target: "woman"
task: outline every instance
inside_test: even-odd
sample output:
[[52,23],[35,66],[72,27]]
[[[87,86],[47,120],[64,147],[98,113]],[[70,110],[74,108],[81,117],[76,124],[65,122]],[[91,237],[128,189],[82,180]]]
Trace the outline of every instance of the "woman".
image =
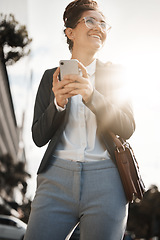
[[123,238],[127,219],[127,203],[117,169],[114,163],[114,145],[110,137],[109,130],[126,139],[130,137],[134,131],[135,125],[132,110],[128,101],[121,93],[123,86],[120,78],[121,68],[112,64],[103,64],[95,58],[95,54],[104,44],[110,26],[107,24],[104,16],[100,11],[96,2],[91,0],[78,0],[70,3],[66,8],[63,16],[65,27],[65,33],[71,54],[71,58],[79,60],[80,75],[65,75],[60,81],[59,77],[60,69],[56,68],[48,70],[43,75],[36,98],[32,130],[34,143],[40,147],[48,143],[48,147],[41,162],[38,172],[38,182],[35,198],[32,204],[32,208],[25,240],[64,240],[70,231],[80,222],[80,239],[87,240],[119,240]]

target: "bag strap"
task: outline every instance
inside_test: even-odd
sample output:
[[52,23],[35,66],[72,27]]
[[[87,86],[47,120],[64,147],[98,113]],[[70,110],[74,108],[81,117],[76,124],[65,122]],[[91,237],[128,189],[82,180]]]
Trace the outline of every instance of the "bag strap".
[[124,147],[122,143],[119,138],[118,139],[114,133],[109,131],[109,133],[112,138],[112,139],[114,142],[118,151],[119,149],[123,148],[124,150]]

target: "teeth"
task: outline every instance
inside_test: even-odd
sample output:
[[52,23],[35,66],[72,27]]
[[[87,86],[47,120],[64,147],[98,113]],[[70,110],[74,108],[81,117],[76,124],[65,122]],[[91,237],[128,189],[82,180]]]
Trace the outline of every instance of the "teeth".
[[92,37],[94,37],[100,39],[100,36],[96,35],[92,35]]

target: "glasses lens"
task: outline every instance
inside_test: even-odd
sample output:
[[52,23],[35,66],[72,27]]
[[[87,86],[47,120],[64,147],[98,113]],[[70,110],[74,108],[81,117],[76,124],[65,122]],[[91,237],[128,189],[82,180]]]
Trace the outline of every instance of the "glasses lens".
[[101,22],[100,25],[103,30],[107,29],[106,28],[106,22]]
[[85,23],[88,28],[94,28],[96,25],[96,20],[90,17],[86,18],[85,19]]
[[99,22],[93,18],[91,17],[86,17],[84,18],[86,26],[91,29],[94,28],[99,24],[103,31],[104,30],[108,30],[107,25],[105,21]]

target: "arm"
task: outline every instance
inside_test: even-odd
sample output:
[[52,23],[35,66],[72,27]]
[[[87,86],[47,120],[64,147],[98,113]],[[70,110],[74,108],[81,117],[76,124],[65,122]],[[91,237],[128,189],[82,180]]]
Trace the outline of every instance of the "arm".
[[128,139],[133,133],[135,129],[135,123],[132,109],[130,96],[128,95],[129,91],[129,87],[127,82],[125,70],[122,66],[109,63],[104,64],[98,61],[96,71],[96,88],[93,92],[88,102],[87,100],[86,106],[90,108],[95,114],[97,119],[97,123],[99,128],[103,134],[108,133],[106,132],[111,131],[123,138]]
[[88,108],[96,115],[97,121],[98,126],[103,133],[105,134],[105,132],[110,131],[114,132],[115,134],[127,139],[132,135],[135,129],[135,124],[131,104],[130,106],[129,101],[125,100],[121,101],[121,99],[119,102],[117,98],[115,102],[112,97],[106,97],[96,90],[94,90],[94,91],[91,98],[89,102],[85,103]]
[[32,136],[34,141],[36,145],[40,147],[45,145],[51,139],[63,120],[64,120],[65,110],[62,112],[58,112],[55,106],[54,101],[54,94],[52,90],[52,86],[53,74],[56,69],[52,69],[54,70],[49,70],[45,71],[39,86],[36,98],[34,110],[34,115],[32,127]]

